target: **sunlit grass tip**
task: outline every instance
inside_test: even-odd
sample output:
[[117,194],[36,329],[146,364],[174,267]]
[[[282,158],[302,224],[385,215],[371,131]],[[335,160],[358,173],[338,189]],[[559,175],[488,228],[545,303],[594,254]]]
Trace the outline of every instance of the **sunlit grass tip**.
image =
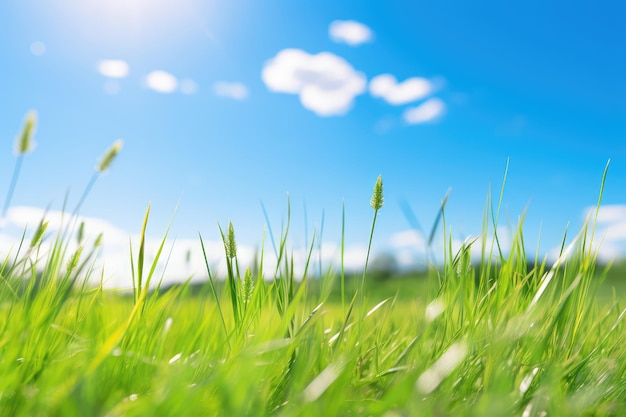
[[382,175],[379,175],[376,181],[371,199],[370,205],[374,210],[378,210],[382,207],[384,203],[383,188]]
[[32,109],[27,115],[20,135],[16,137],[15,146],[15,151],[17,155],[16,163],[0,217],[0,219],[6,218],[7,211],[10,206],[12,198],[19,176],[24,155],[28,152],[32,151],[35,147],[35,143],[33,139],[37,118],[37,113]]
[[110,166],[113,161],[121,150],[123,146],[123,140],[118,138],[113,144],[107,151],[101,160],[96,167],[97,172],[105,172]]
[[16,139],[15,148],[17,155],[22,155],[33,150],[36,144],[33,139],[35,131],[37,120],[37,112],[31,109],[26,116],[26,119],[21,133]]
[[231,221],[229,223],[226,240],[226,253],[228,257],[232,259],[232,258],[236,257],[237,250],[237,246],[236,244],[234,228]]

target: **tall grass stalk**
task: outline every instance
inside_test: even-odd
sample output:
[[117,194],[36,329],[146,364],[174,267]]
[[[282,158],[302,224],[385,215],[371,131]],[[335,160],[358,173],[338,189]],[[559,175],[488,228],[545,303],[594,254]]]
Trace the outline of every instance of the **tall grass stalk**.
[[[10,205],[18,180],[21,171],[22,163],[25,154],[33,150],[35,146],[34,140],[33,139],[36,127],[37,118],[37,114],[35,111],[31,111],[27,114],[21,134],[16,138],[15,149],[17,156],[16,161],[8,190],[0,217],[0,221],[3,221],[6,217],[7,212]],[[0,229],[2,228],[2,224],[0,222]]]
[[75,217],[78,213],[83,204],[99,177],[109,169],[112,163],[116,158],[123,146],[123,140],[119,139],[118,138],[104,154],[96,166],[94,172],[82,193],[72,213],[71,217]]
[[365,261],[361,283],[361,293],[363,293],[365,281],[372,243],[378,212],[382,207],[384,203],[383,188],[382,176],[380,174],[376,181],[370,202],[370,205],[374,211],[374,213],[372,222]]

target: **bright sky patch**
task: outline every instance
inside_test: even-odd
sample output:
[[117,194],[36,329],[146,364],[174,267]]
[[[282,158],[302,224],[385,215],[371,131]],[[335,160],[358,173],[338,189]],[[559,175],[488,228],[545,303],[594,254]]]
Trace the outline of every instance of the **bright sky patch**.
[[40,56],[46,53],[46,44],[40,41],[36,41],[31,43],[30,48],[31,53],[36,56]]

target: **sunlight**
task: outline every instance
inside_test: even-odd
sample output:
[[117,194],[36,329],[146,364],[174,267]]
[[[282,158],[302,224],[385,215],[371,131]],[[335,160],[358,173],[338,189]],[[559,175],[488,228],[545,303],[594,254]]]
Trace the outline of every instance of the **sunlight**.
[[105,17],[113,17],[117,19],[139,20],[150,19],[160,15],[161,16],[168,14],[183,6],[185,2],[179,2],[168,0],[105,0],[107,1],[89,2],[80,2],[84,5],[82,7],[91,9],[91,13]]
[[59,20],[75,28],[83,40],[104,40],[108,45],[115,40],[136,39],[164,35],[188,24],[194,17],[197,4],[194,0],[99,0],[92,1],[76,0],[66,0],[49,5],[56,13]]

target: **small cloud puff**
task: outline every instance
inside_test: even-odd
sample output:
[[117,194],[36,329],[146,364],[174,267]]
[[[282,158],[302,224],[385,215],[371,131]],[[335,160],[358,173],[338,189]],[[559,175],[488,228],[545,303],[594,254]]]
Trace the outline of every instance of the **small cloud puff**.
[[[614,204],[612,205],[604,205],[600,206],[597,216],[597,220],[596,241],[592,243],[597,246],[596,249],[599,250],[599,258],[606,262],[626,257],[626,204]],[[584,213],[585,217],[593,221],[596,214],[596,207],[590,207]]]
[[422,99],[432,93],[433,87],[431,83],[424,78],[416,77],[409,78],[399,84],[392,74],[383,74],[373,78],[370,82],[369,89],[372,96],[382,98],[390,104],[395,105],[401,105]]
[[340,20],[336,20],[331,23],[329,27],[329,35],[332,40],[339,43],[343,42],[351,46],[356,46],[372,40],[374,35],[371,29],[367,26],[361,23],[351,20],[344,21]]
[[357,71],[346,61],[342,58],[329,52],[323,52],[316,54],[311,54],[299,49],[284,49],[273,58],[266,62],[262,72],[262,78],[267,87],[272,91],[299,95],[302,105],[320,116],[344,115],[351,109],[355,97],[363,93],[366,87],[366,78],[362,73]]
[[129,71],[129,65],[124,60],[111,59],[102,60],[97,63],[97,69],[100,74],[106,77],[111,78],[124,78],[128,75]]
[[47,49],[45,43],[44,43],[40,41],[36,41],[31,43],[30,48],[30,52],[35,56],[39,56],[44,55]]
[[168,93],[172,93],[177,90],[178,86],[178,81],[176,77],[169,73],[165,71],[160,70],[156,70],[151,72],[146,76],[145,81],[147,87],[157,92],[166,94]]
[[178,78],[171,73],[161,70],[156,70],[149,73],[144,79],[145,86],[159,93],[167,94],[176,92],[177,91],[187,95],[195,94],[198,89],[197,83],[191,79],[184,79],[178,80]]
[[245,100],[248,96],[248,91],[247,87],[243,84],[238,82],[230,82],[220,81],[215,83],[213,87],[215,94],[219,96],[236,100]]
[[114,95],[118,94],[121,90],[121,87],[119,81],[114,79],[108,79],[105,83],[104,82],[103,89],[105,93],[110,95]]
[[442,116],[446,108],[445,103],[440,99],[436,98],[432,98],[417,106],[407,109],[403,115],[405,121],[410,124],[419,124],[433,121]]
[[390,241],[391,245],[395,248],[414,247],[422,249],[425,249],[427,245],[426,240],[423,234],[416,230],[411,229],[395,233],[391,236]]
[[179,88],[181,93],[188,95],[194,94],[197,92],[198,88],[197,83],[194,81],[190,79],[182,79],[179,84]]

